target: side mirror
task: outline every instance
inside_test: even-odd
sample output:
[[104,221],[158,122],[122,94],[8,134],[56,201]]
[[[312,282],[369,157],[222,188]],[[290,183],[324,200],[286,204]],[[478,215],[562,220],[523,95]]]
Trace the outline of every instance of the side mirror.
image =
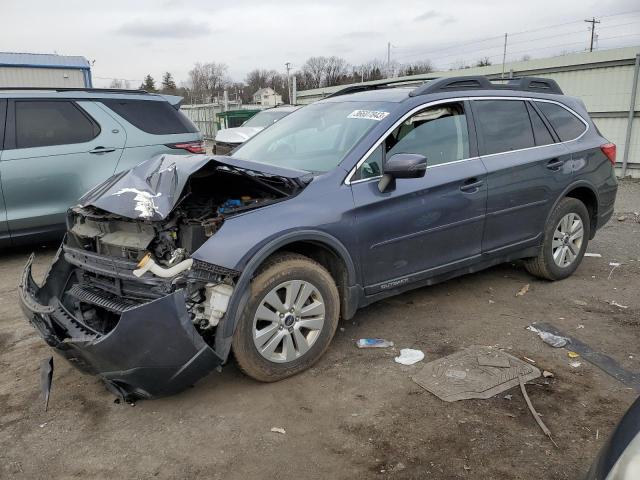
[[390,157],[386,162],[384,166],[384,174],[378,185],[379,191],[384,192],[389,190],[395,188],[395,179],[421,178],[425,175],[427,167],[427,160],[425,156],[419,154],[399,153]]

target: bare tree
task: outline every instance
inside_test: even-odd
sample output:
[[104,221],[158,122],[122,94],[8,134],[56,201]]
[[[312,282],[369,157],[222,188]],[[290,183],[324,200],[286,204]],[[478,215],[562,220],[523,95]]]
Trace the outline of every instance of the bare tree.
[[354,81],[358,80],[362,81],[379,80],[385,78],[383,73],[386,69],[386,63],[378,59],[374,59],[354,67]]
[[310,57],[305,63],[302,68],[302,70],[305,80],[305,88],[318,88],[322,85],[328,58],[320,56],[318,57]]
[[246,83],[251,95],[261,88],[269,87],[273,89],[282,96],[284,101],[289,103],[288,90],[286,82],[286,76],[274,70],[258,69],[254,69],[248,73],[245,79],[245,83]]
[[195,96],[200,97],[205,101],[211,101],[216,94],[220,94],[224,88],[230,81],[227,74],[228,68],[226,64],[222,63],[211,62],[209,63],[196,63],[193,69],[189,72],[189,76],[191,87]]
[[324,70],[324,85],[329,86],[338,85],[344,82],[345,78],[348,74],[348,64],[343,58],[332,56],[326,59]]
[[433,65],[429,60],[423,60],[425,61],[416,62],[409,64],[405,64],[400,66],[399,71],[399,76],[403,76],[416,75],[428,73],[435,71]]
[[476,66],[479,67],[490,66],[492,63],[489,59],[488,57],[485,57],[480,59],[476,62]]
[[120,79],[112,79],[111,84],[110,82],[109,88],[114,89],[130,89],[130,84],[128,80]]

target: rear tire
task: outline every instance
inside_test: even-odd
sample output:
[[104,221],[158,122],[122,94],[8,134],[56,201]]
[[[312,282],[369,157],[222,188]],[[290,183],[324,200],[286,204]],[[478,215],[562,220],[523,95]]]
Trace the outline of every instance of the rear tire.
[[326,351],[337,328],[340,304],[338,290],[330,273],[320,264],[302,255],[290,253],[276,255],[267,261],[250,285],[249,299],[240,319],[233,337],[232,345],[235,357],[242,371],[254,379],[264,382],[274,382],[298,373],[312,366]]
[[581,201],[574,198],[566,197],[557,204],[549,218],[545,227],[543,240],[536,257],[529,258],[524,260],[525,267],[529,273],[537,277],[553,281],[563,279],[573,274],[580,264],[585,253],[590,235],[590,218],[587,208]]

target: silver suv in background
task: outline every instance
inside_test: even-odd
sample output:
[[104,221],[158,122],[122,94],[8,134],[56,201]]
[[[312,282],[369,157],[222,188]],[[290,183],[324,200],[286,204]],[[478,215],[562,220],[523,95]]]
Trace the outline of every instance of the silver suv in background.
[[119,171],[126,170],[153,156],[164,153],[185,154],[204,153],[202,136],[194,125],[179,109],[182,97],[154,94],[139,90],[64,89],[0,89],[0,246],[60,238],[65,230],[65,212],[87,191]]
[[213,149],[213,154],[225,155],[235,148],[249,139],[261,131],[299,108],[299,106],[283,105],[284,106],[275,107],[259,112],[245,122],[239,127],[222,129],[217,132]]

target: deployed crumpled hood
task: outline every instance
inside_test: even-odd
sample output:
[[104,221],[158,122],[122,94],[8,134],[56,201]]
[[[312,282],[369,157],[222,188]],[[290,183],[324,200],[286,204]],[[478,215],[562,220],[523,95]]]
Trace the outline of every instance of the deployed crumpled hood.
[[264,127],[238,127],[234,128],[229,128],[220,130],[216,135],[215,140],[219,142],[239,144],[244,142],[264,129]]
[[166,218],[176,205],[190,176],[207,165],[217,164],[255,176],[260,175],[273,176],[296,181],[301,187],[304,183],[300,177],[309,176],[309,172],[284,168],[222,156],[190,155],[160,155],[142,163],[131,169],[117,174],[87,192],[78,202],[81,207],[93,206],[127,218],[157,221]]

